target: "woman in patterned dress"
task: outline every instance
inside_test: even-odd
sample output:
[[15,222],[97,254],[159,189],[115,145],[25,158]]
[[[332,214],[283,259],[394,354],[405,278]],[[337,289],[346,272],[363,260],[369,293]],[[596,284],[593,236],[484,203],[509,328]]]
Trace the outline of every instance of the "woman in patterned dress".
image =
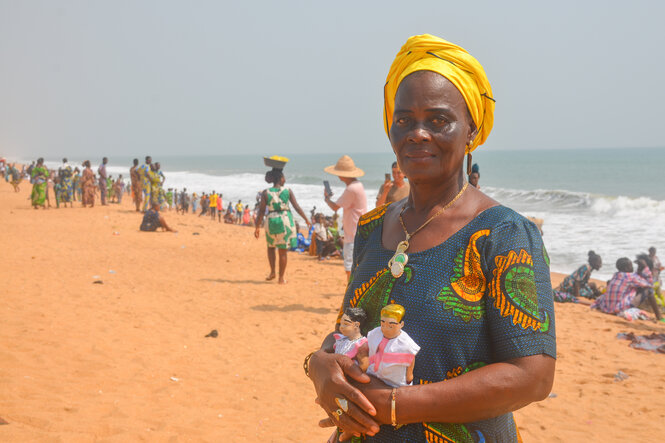
[[86,160],[83,164],[84,167],[80,181],[80,185],[82,190],[82,197],[81,201],[83,207],[89,206],[90,208],[94,207],[96,189],[98,188],[96,183],[95,176],[94,172],[92,171],[90,161]]
[[[520,442],[520,436],[511,412],[548,396],[553,382],[555,363],[554,316],[548,257],[536,225],[464,182],[464,157],[485,141],[493,124],[494,99],[482,66],[465,50],[437,37],[427,35],[411,37],[394,60],[385,87],[385,125],[396,159],[411,185],[409,198],[376,208],[360,218],[355,243],[352,272],[340,312],[350,307],[363,307],[369,318],[362,333],[379,326],[381,309],[392,302],[405,307],[404,330],[421,348],[415,359],[413,385],[392,388],[362,372],[349,358],[333,353],[334,333],[328,334],[319,350],[307,356],[303,367],[315,386],[317,402],[328,416],[319,425],[337,427],[330,440],[353,438],[381,442]],[[401,249],[407,257],[397,258]]]
[[45,203],[47,198],[47,190],[49,173],[48,169],[44,165],[44,161],[42,157],[37,160],[37,165],[31,170],[31,180],[33,184],[31,199],[32,206],[36,209],[41,206],[42,208],[46,209]]
[[259,238],[264,215],[267,219],[265,230],[266,234],[268,259],[270,267],[270,273],[266,280],[272,280],[276,278],[275,267],[276,256],[275,249],[279,250],[279,275],[278,284],[286,283],[284,276],[287,263],[287,250],[297,247],[297,232],[289,204],[290,203],[307,224],[309,229],[310,223],[304,211],[300,208],[292,191],[284,187],[285,179],[281,169],[274,168],[266,173],[265,180],[274,186],[263,191],[262,190],[258,216],[255,223],[255,238]]

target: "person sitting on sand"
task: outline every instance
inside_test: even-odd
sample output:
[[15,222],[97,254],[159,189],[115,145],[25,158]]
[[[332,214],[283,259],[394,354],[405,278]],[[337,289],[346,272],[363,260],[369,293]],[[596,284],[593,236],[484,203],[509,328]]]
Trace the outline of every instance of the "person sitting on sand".
[[315,223],[313,224],[314,230],[313,234],[314,234],[316,245],[316,251],[319,259],[324,260],[336,250],[335,241],[328,231],[327,221],[322,213],[317,213],[315,216]]
[[593,282],[589,284],[589,281],[592,271],[601,269],[602,264],[602,260],[600,256],[593,251],[588,251],[588,263],[580,267],[575,271],[564,279],[562,283],[554,291],[554,301],[561,302],[578,302],[580,297],[595,299],[600,295],[600,291]]
[[609,314],[618,314],[623,311],[630,308],[639,306],[642,302],[646,300],[653,310],[658,320],[662,318],[652,290],[652,275],[647,262],[644,256],[639,256],[636,262],[638,266],[637,272],[633,272],[633,264],[629,258],[623,257],[617,260],[616,265],[618,271],[613,276],[608,282],[606,292],[599,297],[591,306],[591,309],[596,309]]
[[164,231],[177,232],[170,228],[167,223],[164,217],[159,213],[160,207],[160,202],[153,202],[150,209],[144,214],[142,222],[140,226],[140,231],[152,232],[156,231],[160,226]]

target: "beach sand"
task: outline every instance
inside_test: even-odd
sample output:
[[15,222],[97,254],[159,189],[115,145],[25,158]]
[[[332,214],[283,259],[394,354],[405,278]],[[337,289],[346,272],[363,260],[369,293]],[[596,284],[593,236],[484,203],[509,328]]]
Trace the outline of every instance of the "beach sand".
[[[1,272],[3,288],[0,328],[0,417],[9,424],[0,425],[0,441],[225,441],[321,442],[331,433],[316,426],[323,413],[314,402],[314,389],[302,370],[302,360],[332,328],[345,286],[340,260],[319,261],[290,252],[286,286],[263,281],[268,272],[264,238],[254,239],[252,228],[219,224],[203,217],[165,212],[166,219],[179,233],[139,233],[140,216],[133,211],[128,198],[119,206],[49,210],[33,210],[28,202],[29,183],[16,195],[6,183],[0,182],[0,243],[3,250]],[[665,438],[665,356],[632,349],[615,335],[619,332],[665,332],[665,326],[646,322],[630,323],[612,316],[589,311],[588,306],[556,304],[558,359],[552,397],[519,410],[514,414],[525,442],[582,441],[656,441]],[[618,370],[630,376],[626,381],[613,381]],[[218,338],[204,338],[214,328],[220,332]]]

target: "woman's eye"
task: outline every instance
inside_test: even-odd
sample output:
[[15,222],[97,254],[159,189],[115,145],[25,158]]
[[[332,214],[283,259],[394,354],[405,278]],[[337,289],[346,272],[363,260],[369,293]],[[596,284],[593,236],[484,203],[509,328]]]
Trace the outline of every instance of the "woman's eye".
[[444,118],[440,117],[435,117],[432,119],[432,123],[438,126],[441,126],[447,124],[447,122]]
[[400,125],[404,125],[408,123],[408,118],[404,117],[399,117],[401,118],[397,118],[396,123]]

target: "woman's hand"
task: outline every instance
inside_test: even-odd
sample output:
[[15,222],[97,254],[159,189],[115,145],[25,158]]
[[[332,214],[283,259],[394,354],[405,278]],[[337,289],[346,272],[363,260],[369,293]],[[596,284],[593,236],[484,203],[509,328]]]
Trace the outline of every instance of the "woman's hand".
[[[313,354],[309,361],[309,375],[313,382],[317,395],[317,402],[329,416],[329,421],[324,420],[319,425],[336,425],[343,429],[345,438],[355,435],[365,434],[373,435],[379,431],[378,423],[372,418],[376,413],[374,406],[362,393],[359,389],[350,384],[346,377],[357,382],[358,387],[371,381],[370,377],[366,374],[349,358],[343,355],[327,353],[322,349]],[[343,411],[337,403],[336,398],[347,401],[347,410]],[[333,411],[342,411],[341,415],[333,414]]]
[[[350,385],[356,386],[375,408],[376,414],[372,419],[379,424],[391,424],[391,400],[392,388],[381,381],[377,377],[370,376],[370,383],[359,383],[353,380],[350,381]],[[326,418],[319,422],[319,427],[326,427],[337,426],[337,422],[331,418]],[[339,441],[345,441],[351,438],[354,434],[345,429],[342,425],[338,425],[344,430],[339,437]]]
[[255,229],[254,235],[256,239],[259,239],[260,235],[260,229],[261,228],[257,227]]

